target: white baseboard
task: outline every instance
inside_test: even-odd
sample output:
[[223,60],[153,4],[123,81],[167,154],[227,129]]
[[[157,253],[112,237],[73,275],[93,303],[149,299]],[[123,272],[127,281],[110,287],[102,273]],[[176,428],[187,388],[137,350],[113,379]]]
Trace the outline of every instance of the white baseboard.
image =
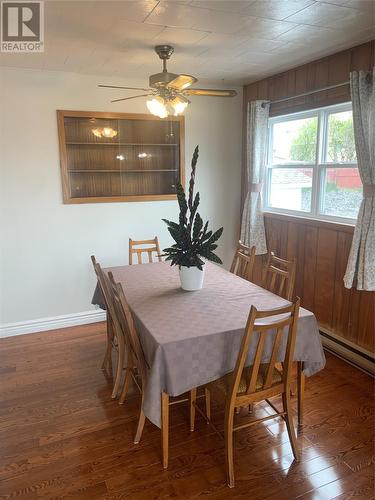
[[106,317],[106,312],[100,309],[90,311],[64,315],[46,318],[42,318],[23,322],[11,323],[0,325],[0,338],[45,331],[68,327],[104,321]]
[[361,348],[357,346],[354,349],[352,346],[353,344],[342,339],[338,341],[333,335],[331,338],[326,336],[327,332],[321,331],[321,337],[323,345],[325,348],[337,356],[365,372],[375,377],[375,358],[373,353],[368,354],[361,352]]

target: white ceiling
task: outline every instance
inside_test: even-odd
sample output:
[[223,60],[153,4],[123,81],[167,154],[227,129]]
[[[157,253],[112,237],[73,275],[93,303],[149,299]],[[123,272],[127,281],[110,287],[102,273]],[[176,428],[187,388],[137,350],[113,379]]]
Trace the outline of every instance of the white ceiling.
[[204,83],[234,85],[247,83],[371,39],[375,37],[375,0],[180,0],[66,1],[46,0],[45,5],[45,52],[41,54],[0,54],[0,62],[2,66],[65,71],[114,77],[114,81],[128,77],[143,78],[146,86],[149,74],[159,72],[161,63],[152,48],[155,44],[169,43],[175,46],[175,52],[169,64],[170,71],[177,73],[182,72],[195,75]]

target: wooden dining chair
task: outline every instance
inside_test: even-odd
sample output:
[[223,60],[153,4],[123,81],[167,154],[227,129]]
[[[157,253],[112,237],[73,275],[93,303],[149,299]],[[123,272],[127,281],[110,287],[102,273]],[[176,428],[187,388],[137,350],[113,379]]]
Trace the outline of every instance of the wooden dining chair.
[[[276,294],[290,301],[292,299],[294,292],[296,272],[296,259],[290,261],[279,258],[272,252],[268,253],[266,265],[263,271],[262,281],[263,287]],[[305,387],[305,377],[303,373],[303,361],[297,361],[297,394],[298,416],[298,424],[303,426],[303,407]]]
[[117,345],[114,337],[113,326],[111,319],[107,302],[108,298],[105,292],[104,286],[102,286],[102,281],[101,277],[99,278],[96,258],[92,254],[91,259],[96,275],[99,287],[103,298],[106,311],[107,338],[106,349],[102,365],[102,369],[112,366],[112,351],[113,349],[117,350]]
[[124,336],[120,327],[114,306],[108,280],[100,265],[96,260],[95,256],[91,256],[91,258],[98,281],[99,286],[102,293],[106,309],[107,319],[107,344],[105,356],[102,367],[106,366],[108,362],[112,365],[112,349],[116,350],[118,354],[117,359],[117,365],[115,370],[112,397],[114,400],[118,394],[122,377],[122,373],[124,368],[125,356],[126,349]]
[[[295,344],[300,301],[298,297],[295,302],[290,305],[267,311],[258,311],[256,307],[252,305],[235,366],[234,371],[206,385],[205,389],[208,394],[207,402],[212,398],[225,405],[225,448],[227,480],[229,487],[234,487],[233,442],[233,434],[237,431],[263,421],[277,417],[281,417],[285,420],[294,458],[298,460],[299,455],[296,437],[291,413],[290,396],[291,373]],[[244,423],[234,423],[236,409],[262,401],[266,401],[276,413],[262,418],[248,420]],[[283,336],[286,342],[284,361],[284,368],[281,373],[276,367]],[[251,366],[245,367],[249,351],[251,346],[255,347],[255,357]],[[282,395],[282,411],[278,410],[269,398]],[[262,363],[265,345],[272,347],[268,363]],[[203,417],[210,423],[210,408]],[[203,414],[193,399],[192,404]],[[194,428],[194,421],[190,426]]]
[[262,277],[262,287],[290,301],[293,296],[295,283],[296,269],[296,259],[290,261],[282,259],[274,254],[274,252],[269,252],[267,258],[266,264],[263,270]]
[[[146,417],[143,411],[143,405],[148,376],[149,369],[147,365],[131,311],[120,283],[116,283],[111,272],[108,273],[112,293],[114,298],[114,302],[119,321],[124,334],[128,336],[131,351],[136,371],[134,369],[125,379],[124,388],[127,380],[133,379],[140,390],[141,394],[141,402],[137,428],[134,439],[134,444],[139,444],[142,435]],[[169,407],[175,404],[195,400],[197,399],[196,388],[190,391],[189,398],[185,398],[175,399],[170,401],[169,395],[163,392],[161,396],[162,436],[162,462],[164,470],[168,467],[169,443]],[[195,411],[190,404],[191,412],[190,421],[193,421],[192,415]]]
[[142,265],[142,254],[147,254],[149,263],[153,263],[153,254],[156,254],[157,260],[161,263],[161,254],[157,235],[154,239],[146,240],[133,240],[129,237],[129,265],[133,265],[133,255],[137,255],[137,263]]
[[249,247],[244,245],[239,241],[230,269],[230,272],[245,279],[250,280],[252,276],[252,272],[255,260],[256,246]]

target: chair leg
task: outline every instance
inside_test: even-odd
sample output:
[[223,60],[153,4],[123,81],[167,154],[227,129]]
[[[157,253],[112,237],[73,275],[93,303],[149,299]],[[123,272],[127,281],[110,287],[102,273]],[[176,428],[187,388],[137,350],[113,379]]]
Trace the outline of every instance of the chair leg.
[[290,392],[289,388],[282,394],[283,405],[283,409],[285,413],[286,411],[285,418],[286,424],[289,438],[295,460],[298,461],[299,459],[299,454],[296,436],[291,412],[290,396]]
[[129,387],[130,382],[132,377],[132,372],[134,364],[132,356],[130,351],[126,345],[126,366],[124,366],[125,372],[125,374],[123,386],[120,396],[119,400],[119,404],[123,404],[125,400]]
[[[138,444],[140,441],[145,423],[145,415],[142,409],[142,407],[141,405],[141,409],[139,417],[138,424],[136,432],[134,439],[134,444]],[[143,397],[142,399],[142,404],[143,406]]]
[[161,399],[161,403],[162,437],[162,460],[163,468],[166,469],[168,468],[168,464],[169,438],[169,396],[166,392],[162,392]]
[[125,375],[123,387],[121,392],[119,400],[119,404],[122,405],[124,402],[125,401],[129,386],[131,378],[131,368],[127,367],[126,367],[125,371]]
[[303,372],[303,362],[298,360],[297,365],[297,382],[298,404],[298,425],[302,426],[303,424],[303,412],[304,403],[305,381],[305,376]]
[[106,370],[107,365],[111,366],[112,364],[112,348],[113,332],[113,328],[111,319],[108,312],[107,313],[107,322],[106,320],[107,325],[106,330],[107,328],[107,344],[105,353],[101,368]]
[[196,410],[195,406],[197,393],[197,389],[195,388],[190,391],[189,397],[190,407],[190,431],[192,432],[194,431],[195,423],[195,418]]
[[119,335],[118,337],[118,356],[116,372],[115,377],[114,385],[112,393],[112,399],[116,398],[118,393],[121,380],[122,376],[124,360],[124,350],[125,348],[123,340]]
[[205,388],[205,403],[206,409],[207,425],[211,419],[211,395],[209,389]]
[[234,487],[234,474],[233,451],[233,430],[234,412],[234,408],[230,406],[226,407],[225,422],[225,446],[226,466],[227,482],[229,487],[232,488]]
[[112,363],[111,357],[112,353],[112,346],[108,339],[107,340],[107,345],[101,368],[103,370],[105,370],[107,367],[108,364],[110,366]]

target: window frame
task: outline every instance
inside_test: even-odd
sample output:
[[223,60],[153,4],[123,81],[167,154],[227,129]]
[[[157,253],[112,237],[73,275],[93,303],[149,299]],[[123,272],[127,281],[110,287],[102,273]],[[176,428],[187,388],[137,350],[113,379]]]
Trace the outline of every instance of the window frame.
[[[352,102],[347,102],[338,104],[268,118],[268,132],[266,158],[265,173],[265,181],[263,185],[262,193],[264,202],[264,211],[273,213],[296,216],[340,223],[355,224],[357,218],[344,217],[336,215],[330,215],[322,213],[323,203],[322,195],[324,188],[325,173],[328,168],[358,168],[357,162],[353,163],[343,162],[328,162],[327,158],[328,146],[327,142],[328,138],[328,123],[329,115],[340,112],[352,111]],[[316,155],[315,162],[311,163],[291,163],[275,164],[269,163],[272,158],[273,134],[273,124],[307,118],[316,117],[318,121],[317,128],[317,134]],[[277,168],[300,168],[301,166],[312,169],[313,176],[312,177],[311,210],[307,211],[271,207],[269,203],[271,190],[271,181],[272,169]]]

